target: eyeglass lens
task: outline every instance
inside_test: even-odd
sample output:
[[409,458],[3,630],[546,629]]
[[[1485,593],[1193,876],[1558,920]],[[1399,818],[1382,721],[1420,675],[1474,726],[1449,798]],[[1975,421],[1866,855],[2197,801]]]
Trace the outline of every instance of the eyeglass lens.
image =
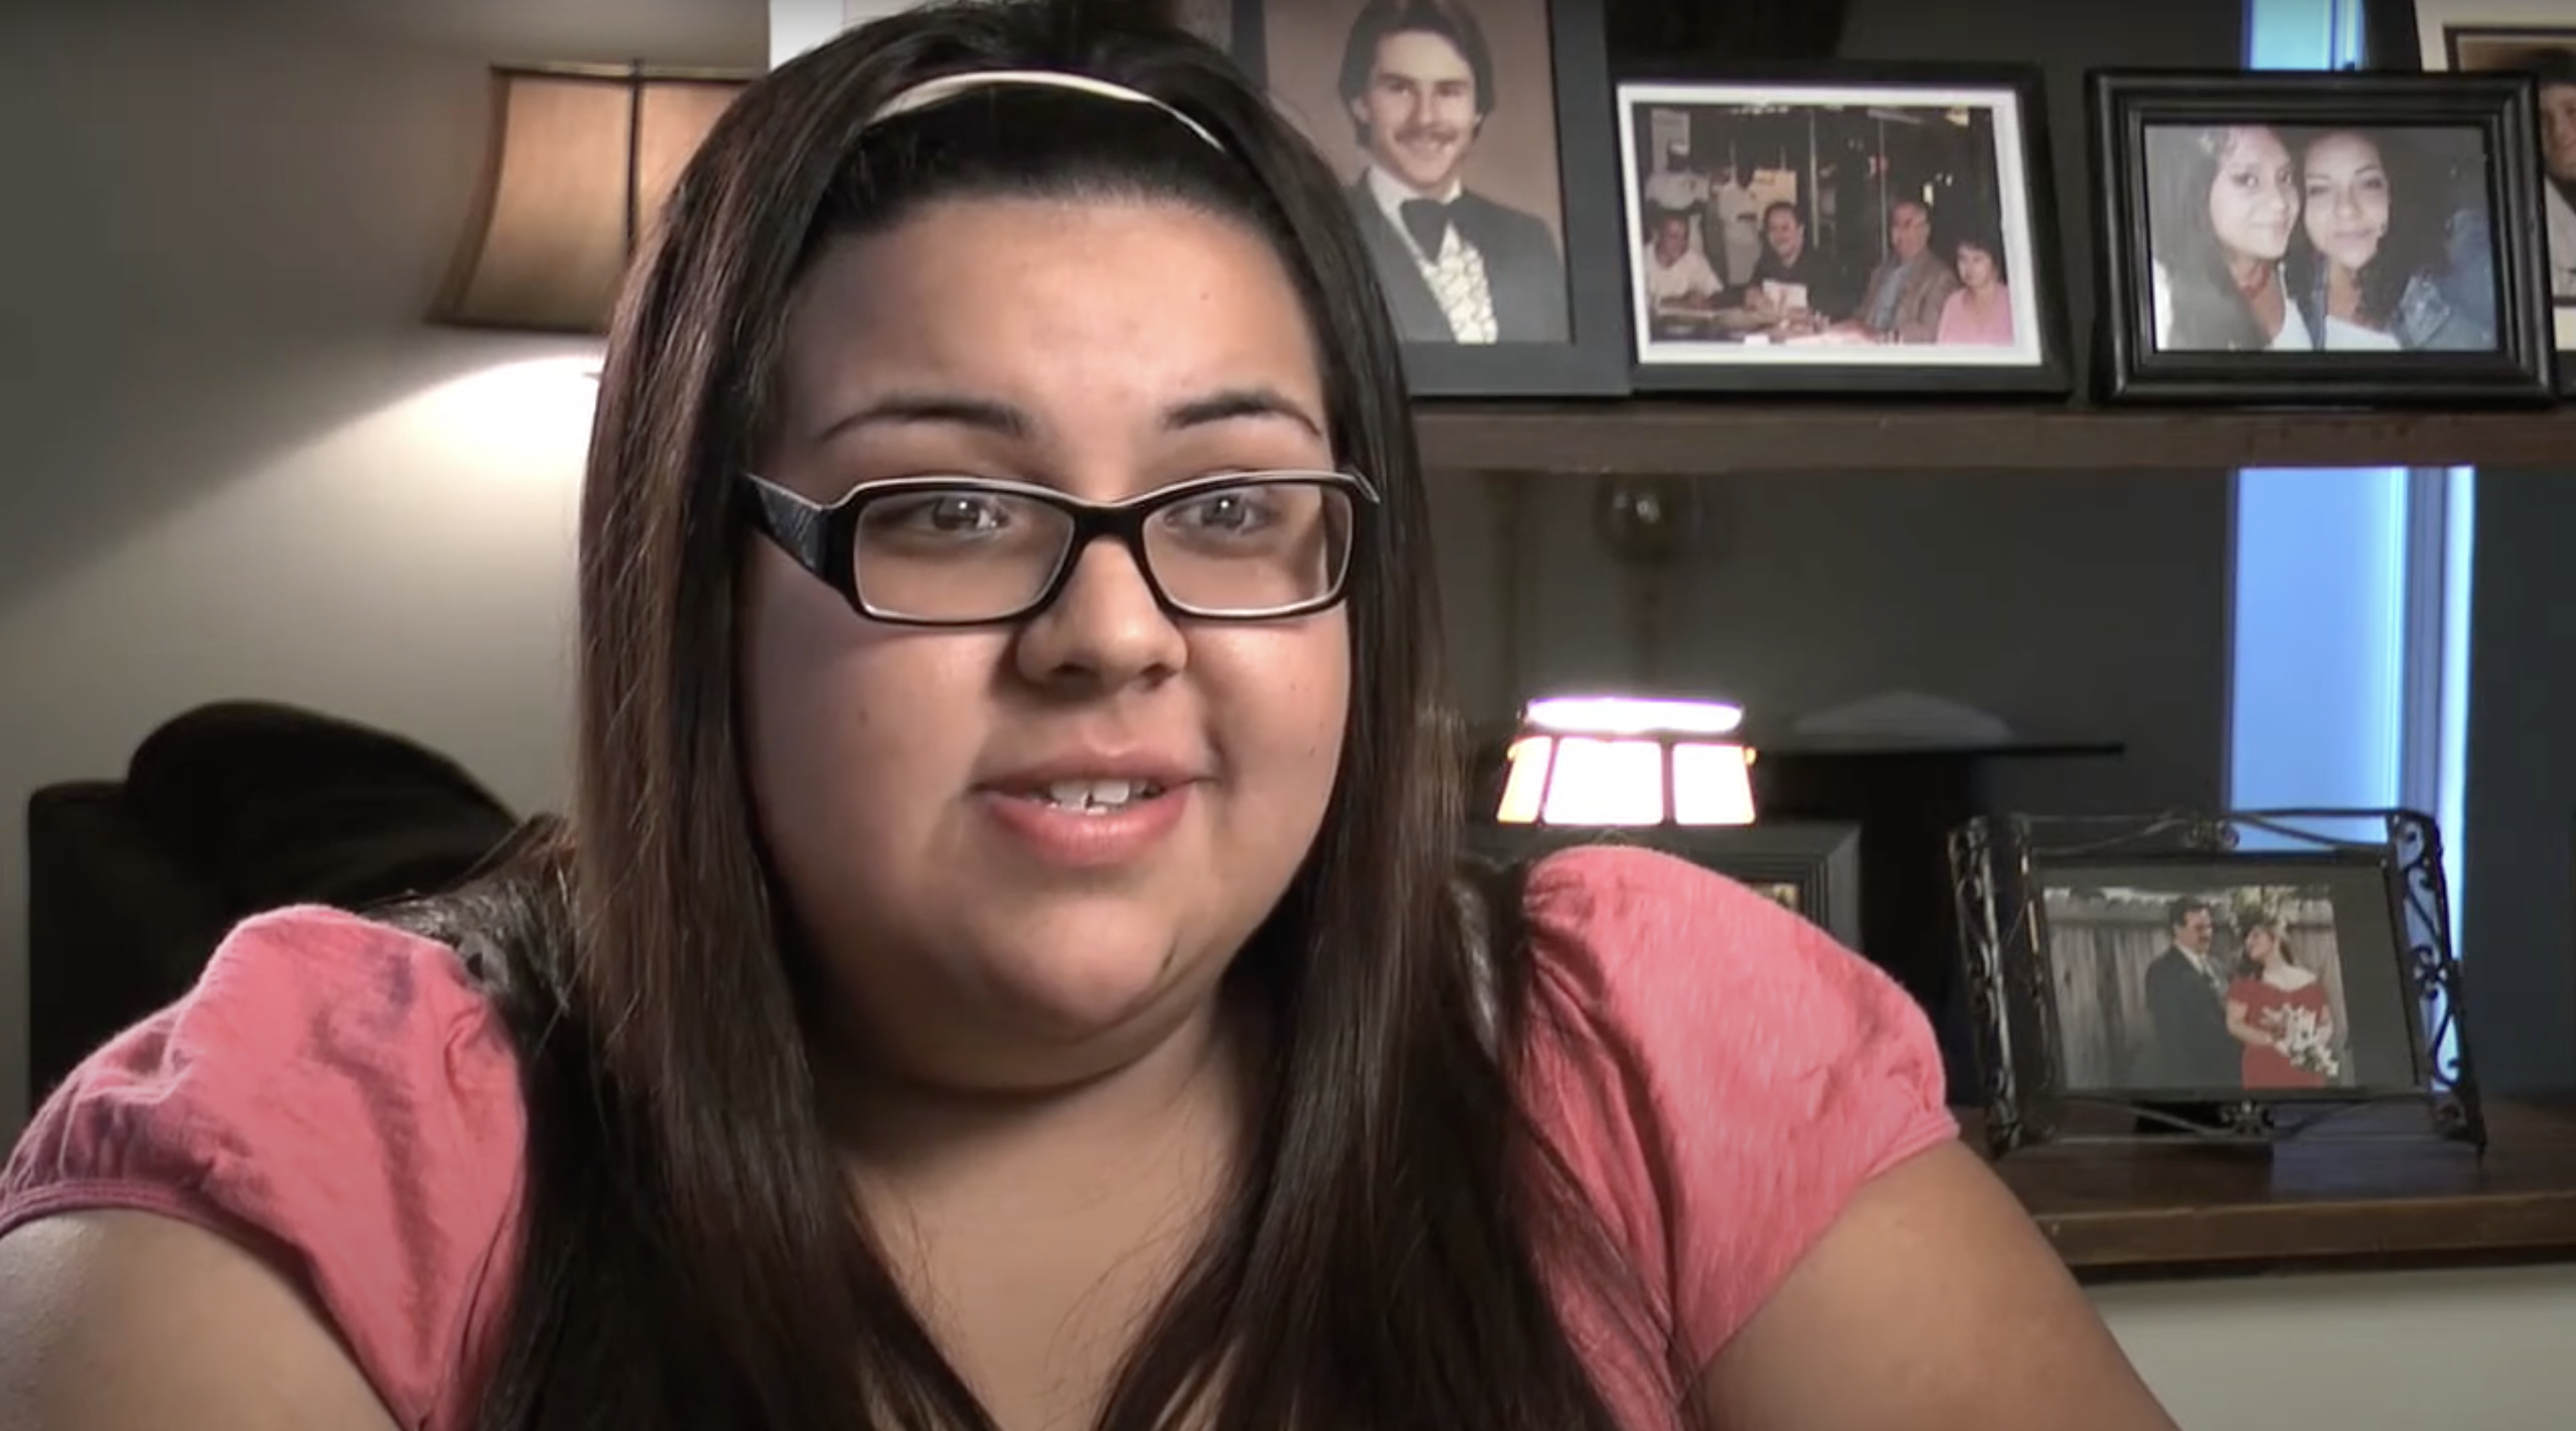
[[[855,524],[853,571],[862,605],[883,615],[934,621],[996,620],[1022,613],[1043,594],[1067,556],[1076,527],[1071,513],[1028,496],[963,486],[894,492],[868,504]],[[1307,606],[1335,594],[1344,578],[1352,545],[1352,499],[1347,489],[1322,481],[1270,480],[1203,490],[1148,513],[1143,523],[1144,564],[1169,601],[1189,612],[1210,616],[1255,616]]]

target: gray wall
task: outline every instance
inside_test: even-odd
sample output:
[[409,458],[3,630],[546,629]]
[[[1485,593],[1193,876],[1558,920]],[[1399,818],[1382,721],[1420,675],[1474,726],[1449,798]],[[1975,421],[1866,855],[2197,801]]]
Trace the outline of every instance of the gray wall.
[[2567,557],[2576,536],[2576,472],[2481,472],[2474,560],[2463,907],[2460,916],[2469,1045],[2482,1077],[2496,1090],[2576,1087],[2576,678],[2576,567]]
[[2124,742],[2125,757],[2004,771],[1997,797],[2023,809],[2118,810],[2218,800],[2222,785],[2226,663],[2227,479],[2218,473],[2080,473],[2029,475],[1749,475],[1698,479],[1706,543],[1670,577],[1662,651],[1638,650],[1633,582],[1596,537],[1597,483],[1581,478],[1516,478],[1524,534],[1507,567],[1492,487],[1454,474],[1435,479],[1439,557],[1461,697],[1478,720],[1505,720],[1529,694],[1576,687],[1666,685],[1736,699],[1765,727],[1886,690],[1912,690],[1990,710],[2027,738]]
[[598,345],[432,329],[421,318],[454,244],[484,150],[488,55],[335,34],[315,14],[184,3],[0,5],[0,47],[18,73],[0,92],[0,167],[11,196],[0,252],[0,423],[9,455],[0,475],[0,1144],[14,1138],[26,1099],[25,797],[40,784],[120,774],[141,737],[190,705],[237,696],[291,701],[392,728],[454,755],[519,807],[555,803],[563,794],[573,505],[594,391],[570,362]]

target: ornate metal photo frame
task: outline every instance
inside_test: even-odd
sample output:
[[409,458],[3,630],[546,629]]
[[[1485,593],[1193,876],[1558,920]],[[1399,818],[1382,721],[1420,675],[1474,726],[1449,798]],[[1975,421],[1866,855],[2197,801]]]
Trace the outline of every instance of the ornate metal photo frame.
[[2467,1042],[2459,1023],[2460,986],[2438,828],[2429,817],[2407,810],[2288,810],[2199,815],[1977,818],[1951,835],[1950,856],[1991,1153],[2044,1144],[2149,1140],[2265,1145],[2295,1140],[2438,1137],[2485,1148],[2486,1132]]

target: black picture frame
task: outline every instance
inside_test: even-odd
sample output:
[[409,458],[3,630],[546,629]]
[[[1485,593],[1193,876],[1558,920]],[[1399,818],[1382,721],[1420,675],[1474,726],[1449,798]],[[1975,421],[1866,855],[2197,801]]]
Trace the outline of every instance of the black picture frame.
[[[1623,66],[1612,87],[1621,172],[1622,296],[1631,343],[1631,385],[1638,391],[1812,395],[2066,397],[2073,384],[2060,231],[2042,71],[2031,65],[1873,62],[1791,63],[1748,62],[1723,66]],[[1643,153],[1648,108],[1758,108],[1772,105],[1838,114],[1956,106],[1985,110],[1996,210],[1991,241],[2000,243],[2016,310],[2017,354],[1953,349],[1922,343],[1842,347],[1673,340],[1657,334],[1641,271],[1650,155]],[[1807,165],[1797,189],[1812,231],[1817,183],[1812,122]],[[1874,254],[1886,243],[1884,213],[1873,215],[1865,241]],[[1848,288],[1860,289],[1873,265],[1845,261]],[[1937,249],[1955,231],[1936,216],[1933,241]]]
[[2411,0],[2363,0],[2361,27],[2361,70],[2376,73],[2412,73],[2422,68],[2416,31],[2417,15]]
[[[2468,1041],[2459,1022],[2461,993],[2438,830],[2431,818],[2409,810],[2285,810],[2088,817],[1986,816],[1966,823],[1948,842],[1989,1148],[1997,1155],[2041,1144],[2173,1139],[2240,1144],[2375,1138],[2449,1139],[2484,1149],[2487,1135]],[[2261,1021],[2271,982],[2224,963],[2255,948],[2249,934],[2233,949],[2223,939],[2230,920],[2241,930],[2265,924],[2294,951],[2324,1032],[2314,1068],[2258,1060],[2223,1022],[2240,1007],[2249,1028]],[[2182,898],[2205,900],[2202,954],[2218,965],[2220,1029],[2211,1031],[2208,1012],[2174,1006],[2190,964],[2176,950],[2191,919]],[[2208,1073],[2219,1038],[2237,1077]],[[2230,898],[2253,894],[2260,919]],[[2157,1013],[2193,1014],[2165,1027]]]
[[[1603,12],[1588,0],[1520,0],[1543,7],[1547,15],[1563,243],[1560,259],[1567,289],[1568,341],[1477,344],[1403,341],[1402,356],[1408,387],[1416,399],[1617,398],[1629,395],[1630,384],[1613,135],[1608,127],[1610,74]],[[1275,92],[1268,31],[1270,7],[1301,18],[1309,9],[1301,0],[1231,0],[1229,50],[1241,68]],[[1335,151],[1331,136],[1310,135],[1329,156]]]
[[[2544,404],[2555,398],[2557,378],[2539,243],[2535,88],[2526,77],[2322,72],[2154,71],[2096,70],[2087,77],[2097,223],[2098,277],[2096,396],[2104,402],[2338,407]],[[2367,131],[2434,128],[2473,130],[2487,161],[2475,198],[2483,204],[2494,283],[2494,347],[2473,351],[2271,351],[2165,350],[2156,344],[2158,291],[2148,272],[2154,253],[2150,226],[2148,130],[2170,126],[2226,127],[2250,122],[2296,128],[2345,127]],[[2303,241],[2293,225],[2292,257]]]
[[[2511,50],[2537,48],[2576,58],[2576,2],[2539,5],[2501,0],[2374,0],[2367,12],[2374,65],[2450,74],[2493,73],[2463,47],[2481,47],[2505,63],[2494,68],[2519,69]],[[2560,395],[2576,394],[2576,242],[2551,242],[2547,212],[2554,206],[2545,176],[2538,201],[2544,215],[2535,221],[2542,236],[2540,242]],[[2539,74],[2538,103],[2545,113],[2550,90],[2567,79],[2561,72]]]
[[1507,824],[1486,820],[1472,823],[1463,841],[1470,855],[1505,863],[1531,861],[1562,849],[1603,844],[1636,846],[1670,854],[1724,875],[1794,910],[1849,949],[1860,952],[1860,826],[1853,822],[1787,821],[1734,826],[1589,827]]

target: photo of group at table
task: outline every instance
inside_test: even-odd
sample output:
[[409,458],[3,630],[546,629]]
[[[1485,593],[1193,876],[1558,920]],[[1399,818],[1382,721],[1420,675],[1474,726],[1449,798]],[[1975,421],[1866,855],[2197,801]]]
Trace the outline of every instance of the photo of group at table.
[[2154,345],[2165,352],[2491,352],[2498,346],[2497,264],[2484,133],[2474,125],[2292,125],[2250,121],[2216,125],[2150,124],[2143,136]]
[[1864,90],[1746,89],[1622,86],[1623,148],[1628,159],[1632,288],[1640,362],[2032,363],[2040,354],[2035,294],[2020,283],[2032,248],[2016,109],[2005,95],[1950,96],[1913,87],[1882,96]]

